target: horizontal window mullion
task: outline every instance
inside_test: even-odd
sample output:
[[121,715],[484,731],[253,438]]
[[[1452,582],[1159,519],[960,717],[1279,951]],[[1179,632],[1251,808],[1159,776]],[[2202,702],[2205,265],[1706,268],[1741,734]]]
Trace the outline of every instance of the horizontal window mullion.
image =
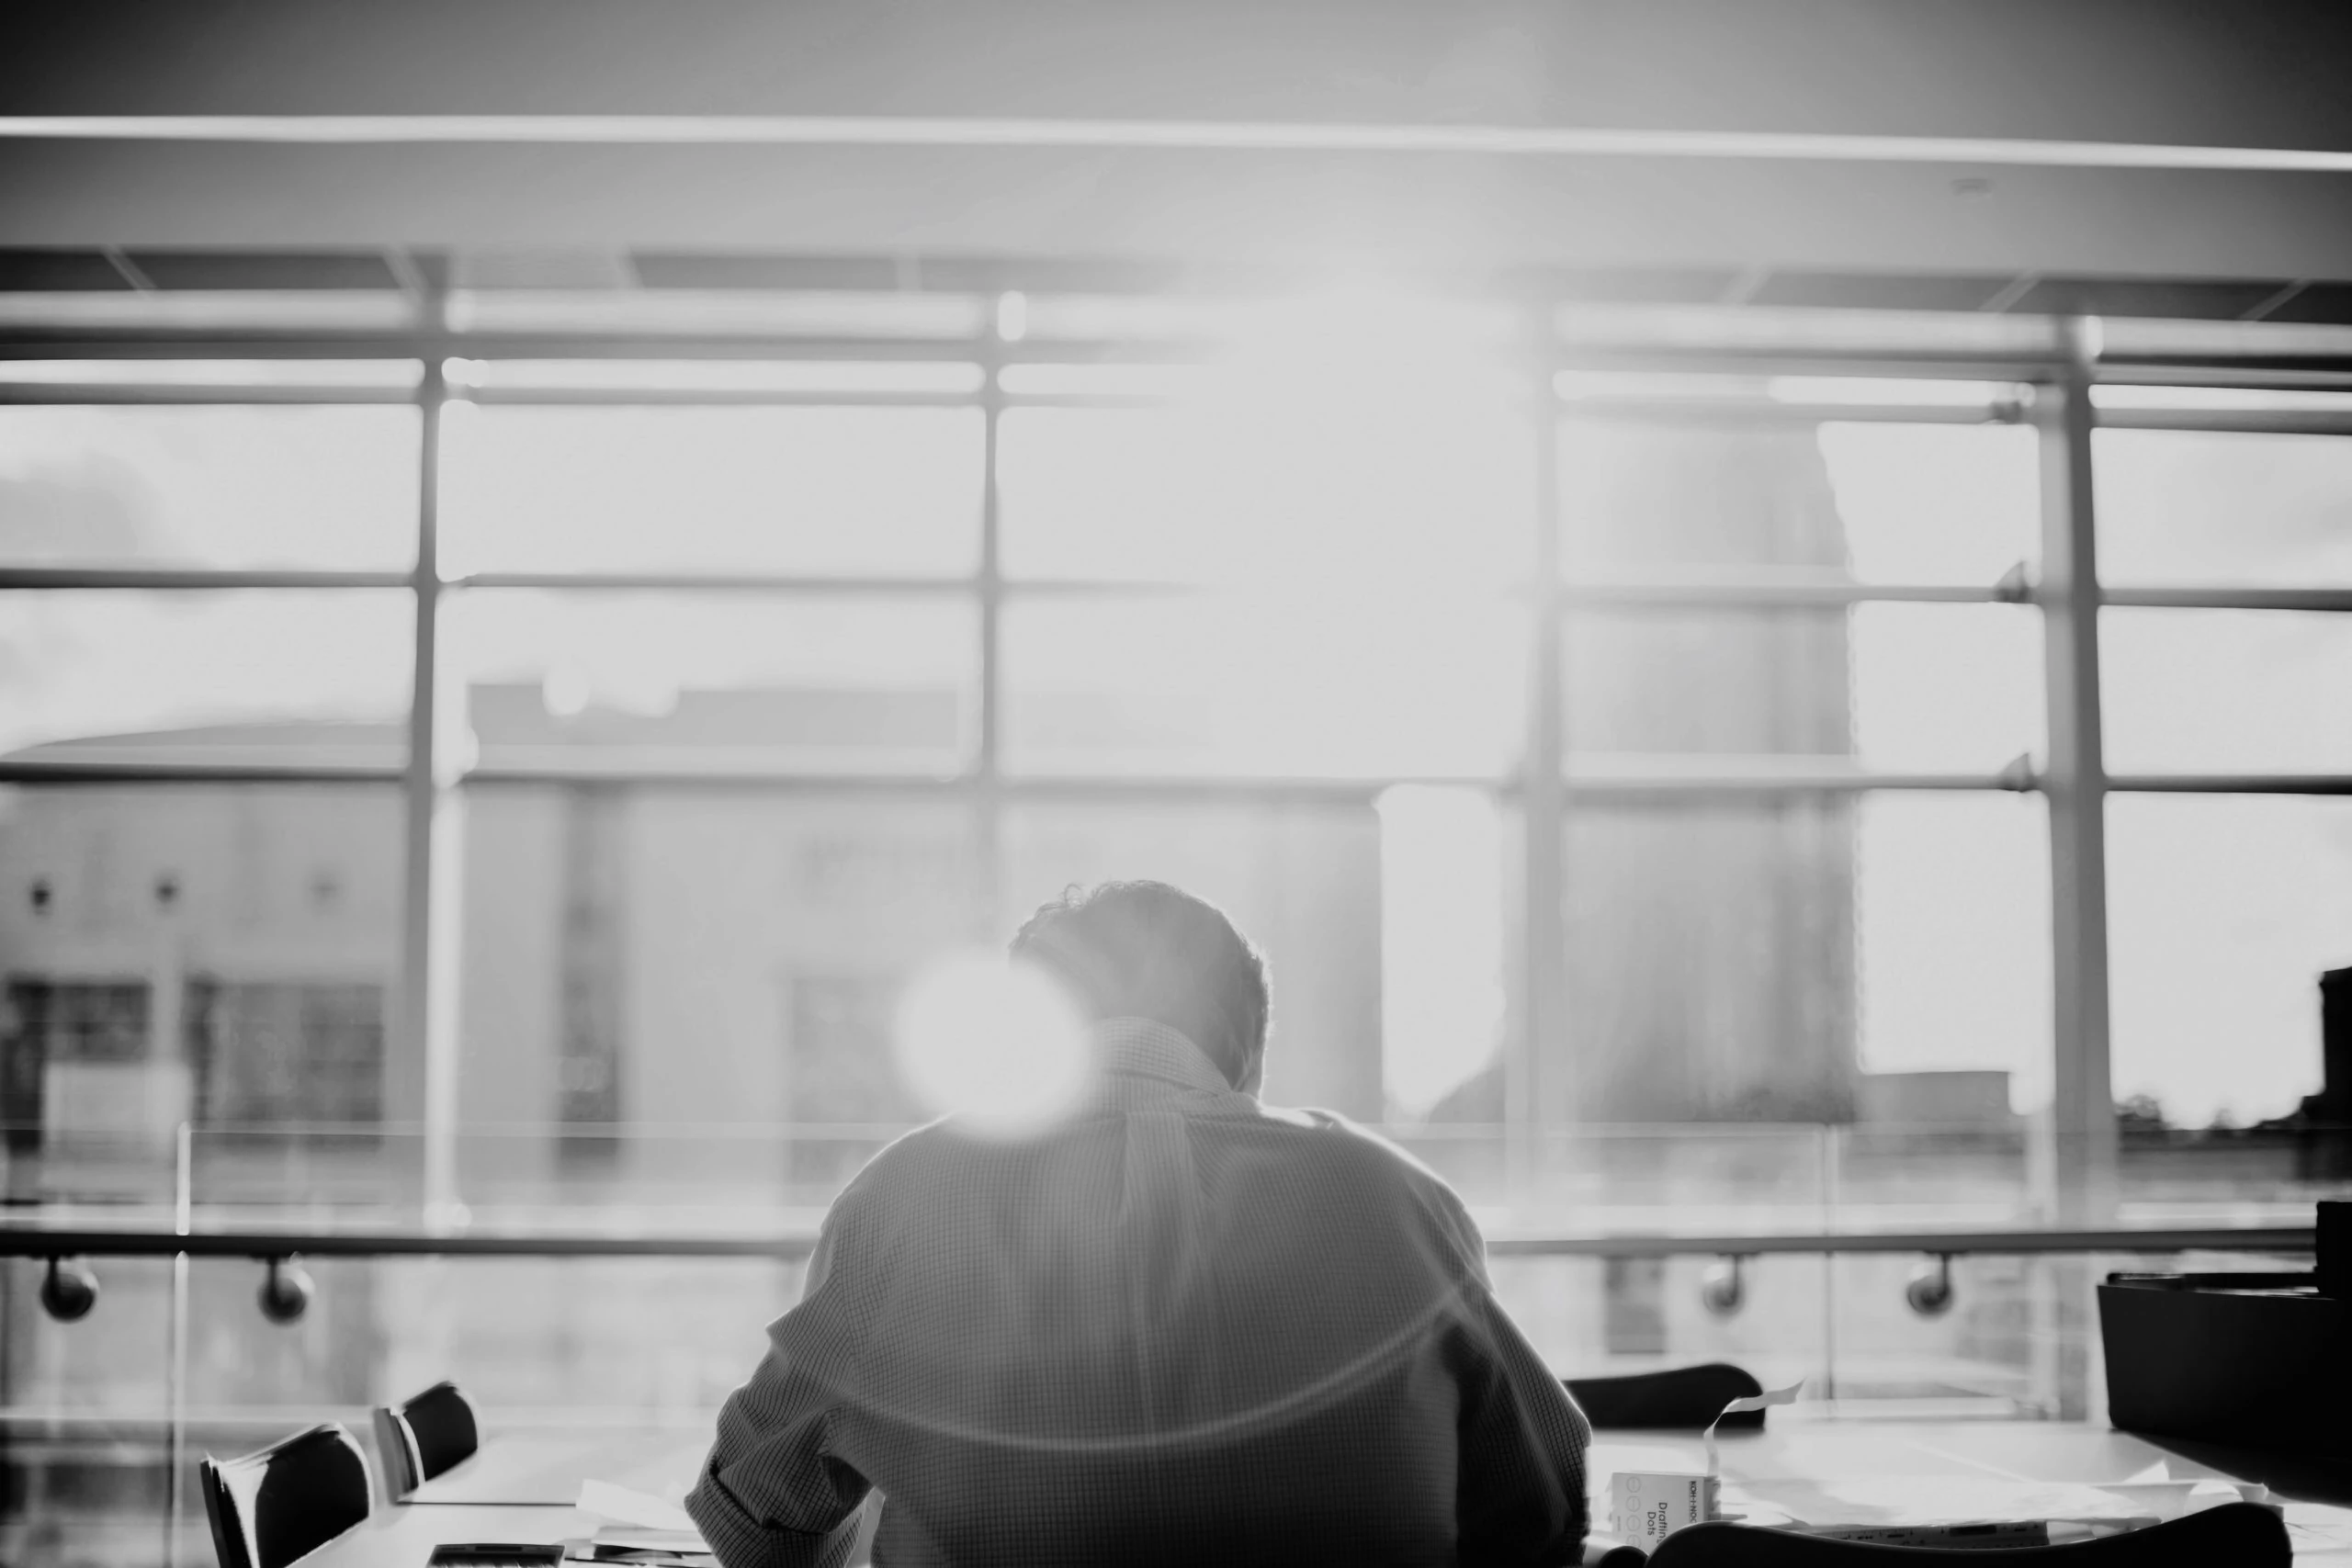
[[1741,607],[1832,607],[1882,602],[1973,604],[2018,604],[2030,602],[2030,590],[2014,584],[1877,584],[1826,578],[1809,581],[1727,572],[1719,576],[1571,581],[1561,585],[1555,597],[1558,608]]
[[[758,764],[643,765],[618,758],[537,764],[486,762],[460,774],[459,784],[490,787],[605,784],[641,788],[712,789],[841,795],[995,796],[1005,800],[1154,804],[1225,801],[1289,804],[1368,805],[1390,786],[1414,784],[1487,790],[1507,798],[1520,793],[1520,781],[1451,776],[1324,780],[1164,776],[1146,777],[1007,775],[992,785],[972,775],[840,774]],[[1698,799],[1862,794],[1879,791],[2021,792],[2037,787],[2034,779],[2018,773],[1736,772],[1618,773],[1581,771],[1572,762],[1563,784],[1573,798],[1663,804]],[[0,759],[0,785],[399,784],[406,771],[395,764],[36,759]],[[2201,776],[2117,778],[2109,787],[2214,793],[2352,794],[2352,777]]]
[[2032,791],[2039,784],[2030,769],[2018,763],[1998,771],[1906,772],[1801,765],[1773,766],[1765,759],[1725,759],[1720,761],[1695,761],[1688,767],[1668,766],[1660,758],[1630,759],[1613,767],[1600,761],[1598,754],[1568,755],[1563,779],[1571,798],[1665,801],[1677,799],[1860,794],[1880,791]]
[[254,385],[233,383],[201,385],[166,382],[139,383],[41,382],[0,380],[0,406],[187,406],[249,405],[357,406],[415,405],[417,393],[403,388],[336,385],[329,383]]
[[2164,586],[2160,587],[2106,587],[2100,591],[2099,603],[2109,607],[2261,610],[2336,613],[2352,612],[2352,587],[2324,588],[2197,586]]
[[448,590],[535,590],[595,592],[772,593],[820,596],[882,597],[977,593],[979,581],[974,577],[850,575],[752,572],[569,571],[492,570],[462,574],[443,581]]
[[0,591],[231,591],[257,589],[313,590],[374,590],[414,588],[414,574],[407,570],[352,570],[320,569],[272,569],[74,566],[0,566]]
[[2352,411],[2163,408],[2108,408],[2098,409],[2094,426],[2108,429],[2266,434],[2352,435]]
[[2109,774],[2105,785],[2109,792],[2164,794],[2301,795],[2317,796],[2352,795],[2352,774],[2306,773],[2132,773]]
[[905,361],[976,360],[985,345],[980,340],[959,336],[826,337],[735,332],[723,333],[495,331],[474,333],[133,330],[115,333],[85,328],[47,329],[0,325],[0,359],[210,359],[214,360],[390,359],[594,359]]
[[327,784],[397,785],[405,778],[406,767],[395,762],[331,763],[288,761],[248,761],[155,760],[45,759],[21,754],[0,758],[0,784],[21,785],[297,785]]
[[2026,413],[2019,405],[1925,405],[1893,403],[1804,403],[1727,399],[1617,398],[1579,395],[1560,399],[1562,417],[1603,422],[1741,427],[1807,427],[1826,423],[1870,423],[1952,425],[2012,424],[2025,423]]
[[451,394],[451,401],[469,401],[483,407],[594,407],[736,408],[740,407],[814,408],[865,407],[900,408],[978,408],[983,400],[981,392],[857,390],[767,390],[753,389],[508,388],[471,387]]

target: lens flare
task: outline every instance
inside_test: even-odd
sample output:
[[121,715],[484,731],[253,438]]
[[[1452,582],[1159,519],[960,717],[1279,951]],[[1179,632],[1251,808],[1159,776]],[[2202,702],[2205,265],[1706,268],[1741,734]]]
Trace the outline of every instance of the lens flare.
[[956,1114],[976,1130],[997,1136],[1018,1136],[1048,1127],[1074,1109],[1091,1079],[1091,1060],[1083,1017],[1063,985],[1041,969],[989,953],[965,953],[939,961],[914,978],[900,1004],[896,1021],[895,1049],[900,1077],[920,1103],[933,1114]]

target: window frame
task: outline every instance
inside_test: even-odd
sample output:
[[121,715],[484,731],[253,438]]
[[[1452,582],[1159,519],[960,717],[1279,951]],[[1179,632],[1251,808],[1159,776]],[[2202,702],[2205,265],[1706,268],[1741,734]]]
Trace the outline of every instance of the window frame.
[[[0,330],[0,360],[286,361],[290,374],[265,388],[169,374],[0,382],[0,402],[45,403],[413,403],[420,410],[415,548],[408,571],[0,565],[0,590],[407,590],[414,610],[406,757],[399,765],[180,765],[17,759],[0,763],[0,784],[399,784],[404,799],[403,911],[386,1063],[421,1077],[426,1194],[434,1204],[455,1204],[457,807],[464,790],[562,781],[849,795],[911,790],[965,800],[975,814],[980,865],[992,868],[1001,805],[1018,798],[1304,799],[1367,804],[1398,779],[1024,777],[1002,768],[1002,610],[1018,594],[1132,594],[1148,583],[1011,580],[1001,566],[1001,421],[1012,407],[1150,407],[1154,397],[1023,370],[1075,363],[1182,367],[1211,350],[1181,339],[1057,344],[1000,334],[924,340],[450,331],[442,299],[420,296],[410,330],[223,336],[140,328],[78,335],[18,325]],[[2098,403],[2098,387],[2309,387],[2319,373],[2291,355],[2102,355],[2096,319],[2051,318],[1995,351],[1860,346],[1834,333],[1754,344],[1731,332],[1712,344],[1662,333],[1628,344],[1535,300],[1504,353],[1539,411],[1532,476],[1539,519],[1523,592],[1533,612],[1523,767],[1487,786],[1517,801],[1525,823],[1523,1021],[1506,1050],[1507,1135],[1515,1167],[1528,1159],[1545,1122],[1575,1111],[1562,911],[1562,821],[1578,804],[1922,789],[2040,792],[2050,808],[2057,1101],[2048,1129],[2056,1213],[2092,1220],[2113,1190],[2115,1146],[2108,1075],[2104,799],[2109,791],[2326,795],[2352,793],[2352,774],[2109,773],[2104,767],[2098,614],[2106,605],[2352,613],[2352,589],[2225,585],[2104,588],[2099,580],[2091,434],[2098,427],[2352,434],[2352,413]],[[976,605],[978,722],[964,766],[951,776],[866,778],[784,773],[516,769],[467,762],[454,741],[439,627],[444,605],[475,588],[723,593],[752,590],[793,598],[949,596]],[[458,400],[565,403],[977,407],[983,420],[977,563],[971,573],[910,577],[774,573],[489,571],[445,578],[439,561],[442,412]],[[2024,756],[1995,773],[1901,773],[1723,759],[1644,771],[1566,750],[1563,708],[1563,619],[1584,609],[1841,606],[1872,602],[1984,603],[2033,606],[2044,626],[2047,737],[2042,764]],[[1734,569],[1562,576],[1559,424],[1584,413],[1616,420],[2029,423],[2040,433],[2042,563],[1982,585],[1860,583],[1826,572]],[[969,391],[765,389],[720,376],[712,387],[502,386],[470,372],[479,361],[615,359],[950,364],[971,367]],[[1781,375],[1991,382],[2008,391],[1979,401],[1799,402],[1723,394],[1721,378]],[[300,361],[413,363],[414,388],[298,378]],[[1689,396],[1657,395],[1657,377],[1699,377]],[[973,319],[1008,321],[980,295]]]

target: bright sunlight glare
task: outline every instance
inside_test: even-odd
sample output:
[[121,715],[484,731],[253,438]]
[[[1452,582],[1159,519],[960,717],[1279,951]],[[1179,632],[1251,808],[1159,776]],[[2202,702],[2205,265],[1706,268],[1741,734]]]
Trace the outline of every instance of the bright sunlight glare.
[[1504,1010],[1503,854],[1500,817],[1491,795],[1479,790],[1398,784],[1382,792],[1376,803],[1381,832],[1383,1060],[1385,1087],[1394,1115],[1419,1121],[1451,1091],[1487,1067],[1498,1046]]
[[901,1078],[921,1105],[935,1115],[957,1114],[977,1131],[1008,1138],[1041,1131],[1073,1111],[1088,1085],[1092,1069],[1083,1017],[1063,986],[1042,970],[986,951],[949,954],[917,976],[904,995],[897,1015],[894,1045]]

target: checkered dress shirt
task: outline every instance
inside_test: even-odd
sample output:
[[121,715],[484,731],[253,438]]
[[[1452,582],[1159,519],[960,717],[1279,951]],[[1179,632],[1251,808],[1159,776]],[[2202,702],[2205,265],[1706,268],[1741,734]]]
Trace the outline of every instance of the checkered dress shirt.
[[771,1325],[767,1357],[722,1409],[714,1450],[686,1506],[727,1568],[842,1563],[869,1487],[884,1493],[876,1564],[1555,1563],[1573,1561],[1586,1529],[1585,1418],[1493,1298],[1476,1227],[1445,1183],[1388,1145],[1327,1113],[1272,1111],[1233,1088],[1184,1036],[1148,1021],[1116,1018],[1098,1027],[1102,1077],[1083,1111],[1041,1136],[990,1142],[950,1119],[910,1134],[882,1152],[846,1187],[823,1224],[801,1303]]

